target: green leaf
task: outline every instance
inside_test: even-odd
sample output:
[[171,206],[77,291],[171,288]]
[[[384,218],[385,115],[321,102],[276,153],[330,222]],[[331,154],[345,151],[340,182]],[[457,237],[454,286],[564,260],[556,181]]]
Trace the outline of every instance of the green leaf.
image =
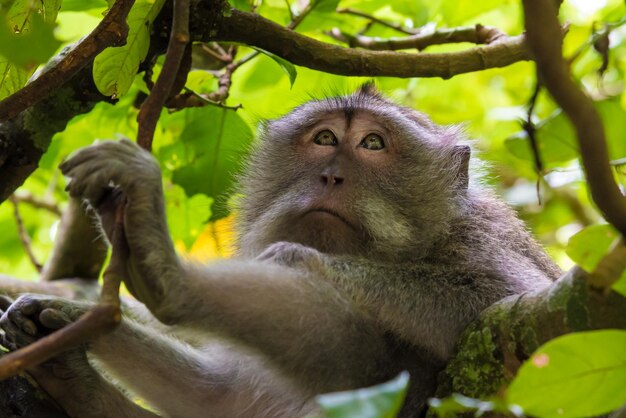
[[108,5],[106,0],[64,0],[62,6],[62,11],[84,11],[93,9],[97,9],[107,7]]
[[162,147],[159,153],[168,157],[165,164],[175,166],[172,175],[172,181],[183,187],[188,197],[201,193],[213,199],[215,203],[211,209],[211,221],[221,218],[228,214],[227,201],[233,190],[235,175],[240,169],[253,137],[252,132],[244,120],[234,111],[211,106],[201,108],[185,110],[186,123],[178,141],[169,146]]
[[487,401],[478,399],[471,398],[458,394],[454,394],[449,397],[442,399],[432,398],[428,401],[429,405],[429,410],[436,412],[438,417],[455,417],[462,413],[473,412],[475,416],[481,416],[487,412],[501,412],[507,415],[522,416],[522,412],[517,405],[509,405],[501,399],[495,397]]
[[316,400],[328,418],[390,418],[395,417],[401,408],[405,398],[409,380],[409,373],[403,372],[392,380],[383,384],[367,388],[350,391],[326,394],[317,396]]
[[111,47],[106,49],[95,58],[93,69],[93,75],[96,86],[101,93],[108,96],[120,97],[128,92],[141,63],[146,57],[149,46],[151,26],[166,0],[137,0],[130,11],[127,21],[129,26],[129,32],[126,45],[119,47]]
[[263,50],[258,48],[253,48],[260,52],[269,57],[277,63],[289,78],[292,88],[297,76],[297,71],[294,65],[288,61],[272,53]]
[[188,198],[185,194],[184,190],[179,186],[172,184],[165,188],[165,200],[167,203],[167,221],[173,241],[181,240],[185,245],[189,249],[197,237],[202,231],[204,225],[210,217],[211,213],[210,208],[212,203],[212,199],[202,194],[197,194]]
[[32,71],[28,71],[11,63],[4,57],[0,56],[0,100],[14,93],[25,85]]
[[506,396],[508,402],[522,407],[526,415],[554,418],[586,417],[601,415],[620,407],[626,402],[626,331],[604,330],[571,334],[560,337],[549,342],[538,349],[529,360],[524,363],[508,389]]
[[[47,28],[51,29],[56,19],[61,0],[47,0],[35,2],[28,0],[17,0],[3,4],[2,10],[7,10],[0,18],[0,78],[0,99],[8,96],[23,87],[36,68],[36,64],[43,62],[48,59],[55,50],[49,51],[46,47],[51,49],[54,44],[59,45],[50,33],[43,41],[43,45],[33,45],[41,40],[42,34],[48,33]],[[30,34],[33,22],[35,21],[36,34]],[[22,62],[29,65],[28,69],[21,66]]]
[[29,29],[21,32],[15,32],[11,25],[7,25],[5,19],[0,19],[4,23],[0,27],[0,54],[11,63],[16,64],[24,68],[34,68],[39,64],[47,62],[54,54],[61,44],[54,36],[54,26],[45,22],[43,17],[38,14],[33,14],[30,23]]
[[612,242],[616,239],[618,235],[614,228],[607,224],[595,225],[587,227],[577,233],[570,238],[566,250],[567,255],[577,264],[587,271],[593,271],[603,256],[606,255]]
[[337,8],[340,1],[341,0],[313,0],[314,3],[312,7],[313,7],[316,12],[329,13],[335,12]]

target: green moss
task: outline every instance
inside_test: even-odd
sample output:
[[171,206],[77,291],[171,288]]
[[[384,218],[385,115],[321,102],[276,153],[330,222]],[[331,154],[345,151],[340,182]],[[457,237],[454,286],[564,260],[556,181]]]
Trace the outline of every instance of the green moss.
[[502,363],[497,354],[497,346],[494,342],[494,338],[489,327],[470,331],[465,337],[457,355],[449,364],[446,370],[446,374],[452,377],[452,392],[458,393],[475,398],[485,398],[495,393],[504,381],[504,371]]

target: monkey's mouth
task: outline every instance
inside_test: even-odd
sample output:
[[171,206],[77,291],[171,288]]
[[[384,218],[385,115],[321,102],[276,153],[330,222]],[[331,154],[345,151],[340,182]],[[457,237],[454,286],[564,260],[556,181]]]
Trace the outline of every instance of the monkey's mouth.
[[312,213],[324,213],[332,216],[338,219],[348,226],[350,228],[356,231],[357,230],[356,226],[342,215],[339,213],[331,209],[325,208],[314,208],[306,211],[303,215],[304,216],[305,216]]

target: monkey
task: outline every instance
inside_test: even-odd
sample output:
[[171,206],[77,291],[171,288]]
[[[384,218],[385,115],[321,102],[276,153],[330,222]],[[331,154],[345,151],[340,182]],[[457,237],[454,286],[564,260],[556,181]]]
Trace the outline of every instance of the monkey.
[[[395,104],[368,83],[351,94],[308,101],[280,118],[263,123],[240,182],[236,257],[206,265],[193,264],[178,257],[167,229],[160,169],[154,157],[129,140],[99,142],[81,150],[61,165],[70,195],[85,199],[98,213],[104,232],[111,238],[113,208],[125,201],[124,225],[129,254],[124,267],[124,281],[138,302],[125,302],[123,320],[117,329],[28,371],[71,415],[79,417],[300,417],[319,412],[315,402],[316,394],[354,389],[381,383],[408,369],[411,379],[401,417],[422,416],[435,389],[437,375],[452,356],[460,334],[485,308],[505,297],[546,287],[562,273],[528,231],[514,211],[470,173],[470,149],[459,127],[438,125],[422,112]],[[3,345],[15,350],[78,319],[91,305],[50,296],[28,294],[2,306]],[[155,410],[142,409],[129,399],[137,395]]]

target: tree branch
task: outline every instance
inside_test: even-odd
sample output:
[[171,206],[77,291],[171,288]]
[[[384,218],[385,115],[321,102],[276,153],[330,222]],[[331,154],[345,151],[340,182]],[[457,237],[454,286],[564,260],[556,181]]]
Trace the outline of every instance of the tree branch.
[[179,69],[186,47],[190,40],[189,29],[189,0],[174,0],[174,5],[173,22],[169,42],[162,70],[148,97],[142,105],[137,118],[138,119],[139,129],[137,139],[137,143],[145,149],[149,151],[151,150],[154,131],[162,109],[166,101],[172,92],[172,88],[177,77]]
[[520,61],[529,59],[525,46],[525,36],[511,37],[499,42],[458,52],[412,54],[382,51],[364,51],[345,48],[321,42],[292,31],[260,16],[233,9],[217,23],[216,33],[205,32],[201,37],[206,39],[236,42],[258,47],[298,65],[330,73],[351,76],[431,77],[440,77],[446,79],[458,74],[505,66]]
[[0,121],[4,121],[14,117],[29,107],[37,103],[53,90],[67,81],[91,61],[106,48],[112,46],[120,46],[125,44],[128,31],[126,19],[135,0],[117,0],[97,27],[77,45],[56,57],[60,61],[53,61],[42,74],[26,86],[0,102]]
[[414,29],[408,28],[398,24],[391,23],[361,11],[349,8],[336,9],[336,13],[351,15],[361,17],[367,19],[371,22],[396,30],[396,31],[410,35],[414,35],[420,33],[421,29],[419,28]]
[[554,338],[571,332],[610,328],[617,329],[626,329],[626,298],[614,292],[607,294],[593,290],[587,284],[589,275],[579,268],[574,268],[551,286],[541,291],[513,296],[496,303],[483,312],[478,320],[465,331],[459,342],[457,353],[440,376],[436,397],[441,398],[456,392],[473,398],[486,399],[496,394],[508,385],[523,362],[528,359],[539,346]]
[[41,272],[42,266],[34,254],[32,248],[32,243],[30,237],[25,229],[22,218],[20,214],[17,200],[12,196],[9,199],[13,205],[14,211],[14,216],[18,231],[18,234],[23,247],[29,259],[33,265],[37,272]]
[[393,51],[407,49],[413,49],[422,50],[430,46],[452,43],[458,43],[467,42],[477,44],[490,44],[498,41],[505,42],[508,36],[496,28],[484,26],[478,24],[473,27],[462,27],[445,29],[441,29],[428,33],[421,33],[406,37],[392,38],[387,39],[360,35],[353,35],[345,32],[335,27],[327,34],[336,40],[348,44],[351,48],[358,47],[370,50],[389,50]]
[[568,116],[576,130],[581,157],[592,198],[607,221],[617,228],[626,237],[626,200],[615,181],[610,165],[603,124],[590,98],[581,91],[572,80],[568,65],[562,56],[562,38],[557,15],[558,10],[552,0],[523,0],[528,42],[544,84],[559,105]]

